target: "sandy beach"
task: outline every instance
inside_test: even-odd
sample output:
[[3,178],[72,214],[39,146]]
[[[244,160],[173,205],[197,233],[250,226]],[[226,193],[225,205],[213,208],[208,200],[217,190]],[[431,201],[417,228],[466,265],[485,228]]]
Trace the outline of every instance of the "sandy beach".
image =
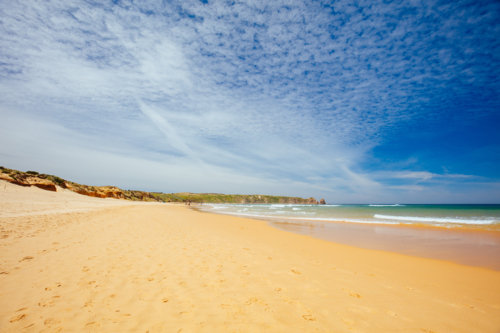
[[21,187],[2,182],[0,189],[0,332],[330,332],[500,332],[500,271],[462,265],[446,261],[420,258],[389,252],[356,248],[272,228],[263,221],[197,212],[176,204],[138,203],[123,200],[91,198],[65,191],[53,192]]

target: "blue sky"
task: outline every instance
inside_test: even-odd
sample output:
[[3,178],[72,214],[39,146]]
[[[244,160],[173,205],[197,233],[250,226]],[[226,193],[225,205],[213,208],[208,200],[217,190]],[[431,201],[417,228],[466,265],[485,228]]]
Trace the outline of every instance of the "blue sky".
[[80,183],[165,192],[179,191],[282,195],[323,198],[332,203],[500,203],[500,3],[496,1],[406,1],[388,2],[348,1],[325,2],[317,1],[38,1],[8,1],[0,5],[0,165],[54,174]]

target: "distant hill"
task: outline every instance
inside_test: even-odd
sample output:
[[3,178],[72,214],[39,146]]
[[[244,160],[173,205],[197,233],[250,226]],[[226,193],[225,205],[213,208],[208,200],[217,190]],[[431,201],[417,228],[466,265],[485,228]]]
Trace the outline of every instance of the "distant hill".
[[[321,204],[314,198],[305,199],[298,197],[275,196],[265,195],[233,195],[210,193],[190,193],[185,192],[181,193],[176,193],[168,194],[164,193],[160,194],[156,193],[151,194],[161,199],[166,202],[179,200],[184,201],[210,203],[226,203],[249,204]],[[321,203],[324,203],[323,198]]]
[[172,193],[150,192],[127,190],[123,190],[114,186],[94,186],[84,185],[65,180],[57,176],[45,174],[41,174],[35,171],[22,172],[17,170],[0,167],[0,179],[1,179],[20,186],[35,186],[44,190],[55,191],[59,189],[67,189],[80,194],[93,197],[122,199],[126,200],[139,201],[178,202],[208,203],[275,204],[324,204],[325,202],[322,198],[320,202],[313,198],[305,199],[297,197],[276,196],[262,195],[231,195],[215,193],[192,193],[188,192]]

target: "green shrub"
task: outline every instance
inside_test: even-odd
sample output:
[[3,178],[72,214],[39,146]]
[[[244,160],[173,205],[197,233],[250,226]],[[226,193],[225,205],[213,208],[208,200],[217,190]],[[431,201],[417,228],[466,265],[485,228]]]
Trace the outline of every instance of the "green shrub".
[[65,182],[64,181],[64,180],[56,176],[53,176],[52,181],[57,184],[59,185]]

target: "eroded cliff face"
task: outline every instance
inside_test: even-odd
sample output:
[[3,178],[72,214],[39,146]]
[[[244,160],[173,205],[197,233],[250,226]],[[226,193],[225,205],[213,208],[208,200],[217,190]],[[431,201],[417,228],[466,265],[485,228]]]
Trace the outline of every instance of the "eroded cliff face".
[[24,173],[18,174],[10,174],[0,173],[0,179],[5,180],[13,184],[24,186],[34,186],[46,190],[53,191],[57,191],[56,184],[49,180],[45,179],[29,174]]
[[138,201],[162,201],[161,199],[154,196],[148,192],[136,191],[125,191],[113,186],[91,186],[79,184],[65,180],[55,176],[37,173],[33,171],[24,172],[0,167],[0,179],[5,180],[13,184],[24,186],[35,186],[42,189],[52,191],[56,191],[59,189],[67,189],[80,194],[92,197],[105,198],[111,198]]
[[80,194],[89,196],[94,197],[104,198],[108,198],[125,199],[125,197],[122,190],[116,187],[110,186],[102,186],[104,187],[96,186],[92,186],[82,185],[70,182],[65,182],[65,187],[70,190]]

